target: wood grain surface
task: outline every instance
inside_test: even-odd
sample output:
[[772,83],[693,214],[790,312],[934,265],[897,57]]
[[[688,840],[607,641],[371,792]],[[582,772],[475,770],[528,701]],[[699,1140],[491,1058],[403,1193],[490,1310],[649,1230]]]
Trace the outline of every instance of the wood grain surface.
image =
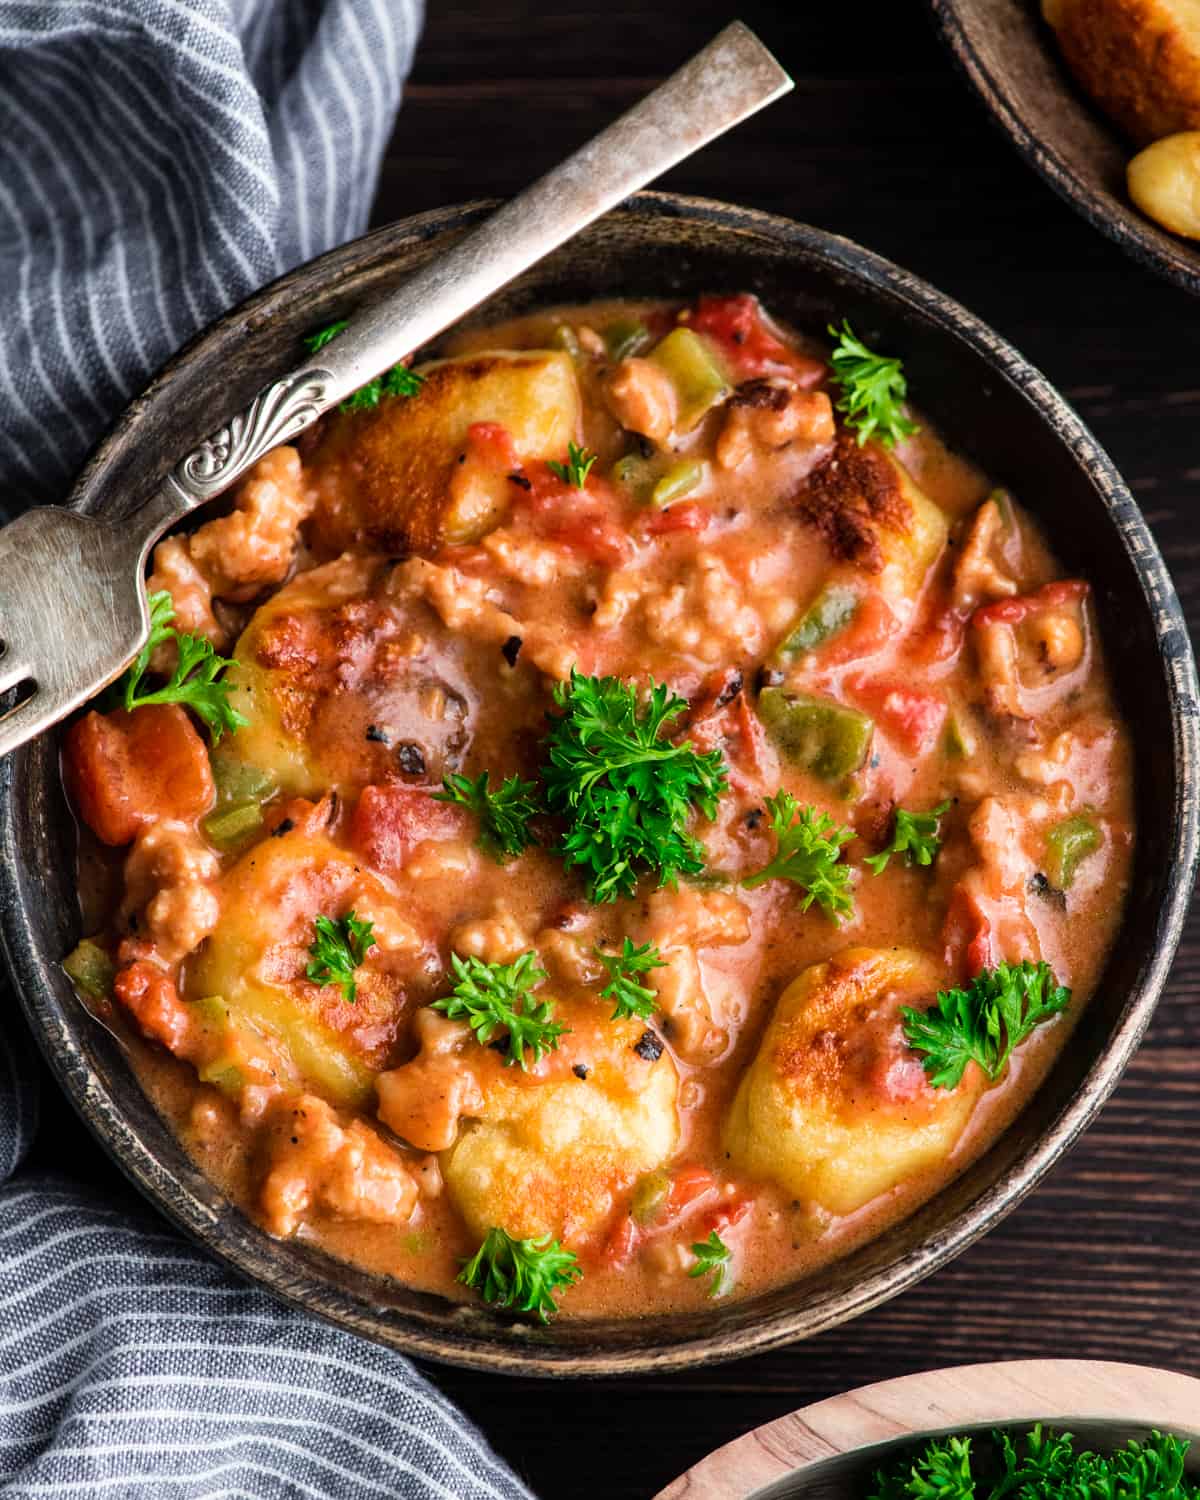
[[[793,94],[668,176],[662,186],[746,203],[834,229],[881,252],[955,296],[1014,342],[1068,395],[1117,461],[1153,525],[1194,626],[1200,624],[1200,304],[1141,270],[1073,214],[1016,156],[953,69],[917,0],[820,7],[783,0],[738,6],[706,0],[652,6],[644,0],[431,0],[425,35],[380,186],[375,222],[469,197],[511,194],[629,104],[737,14],[754,26],[797,80]],[[646,1381],[547,1384],[441,1370],[430,1372],[546,1499],[649,1496],[718,1445],[796,1407],[858,1385],[950,1363],[1066,1355],[1159,1364],[1200,1374],[1200,1324],[1189,1310],[1200,1296],[1200,925],[1194,918],[1148,1040],[1103,1115],[1045,1185],[997,1230],[935,1278],[857,1322],[802,1345],[732,1365]]]
[[[375,223],[459,200],[515,192],[642,94],[737,14],[758,30],[798,82],[793,94],[665,178],[662,186],[750,204],[844,233],[923,276],[995,325],[1072,400],[1121,468],[1156,532],[1194,628],[1200,624],[1200,302],[1149,276],[1076,217],[1014,154],[950,65],[918,1],[870,0],[820,7],[797,0],[650,4],[645,0],[429,0],[426,31],[380,184]],[[863,1319],[804,1344],[727,1366],[632,1382],[533,1382],[432,1368],[429,1375],[466,1410],[544,1500],[648,1498],[719,1445],[806,1404],[867,1383],[954,1363],[1067,1356],[1155,1364],[1200,1375],[1200,934],[1195,913],[1150,1035],[1110,1104],[1073,1152],[1008,1220],[943,1272]],[[119,1177],[47,1083],[46,1123],[32,1167],[56,1166],[116,1191]]]

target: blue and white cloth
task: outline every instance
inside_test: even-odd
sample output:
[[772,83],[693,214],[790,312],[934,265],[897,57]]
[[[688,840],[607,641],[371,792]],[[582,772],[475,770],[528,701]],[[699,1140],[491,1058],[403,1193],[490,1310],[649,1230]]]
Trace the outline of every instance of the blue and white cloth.
[[[90,447],[163,361],[212,318],[282,271],[361,231],[420,25],[417,0],[0,0],[0,502],[10,508],[63,498]],[[513,1500],[530,1495],[471,1426],[405,1359],[311,1319],[237,1283],[140,1205],[23,1167],[38,1123],[38,1071],[12,995],[0,996],[0,1496],[179,1500],[406,1497],[422,1500]]]

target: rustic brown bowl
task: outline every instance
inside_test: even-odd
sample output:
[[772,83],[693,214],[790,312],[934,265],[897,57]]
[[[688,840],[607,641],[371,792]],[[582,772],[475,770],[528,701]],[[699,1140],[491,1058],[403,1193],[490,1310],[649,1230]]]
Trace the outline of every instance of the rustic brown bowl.
[[[1137,736],[1138,851],[1123,931],[1101,983],[1064,1055],[1014,1127],[965,1174],[906,1221],[837,1264],[796,1284],[693,1314],[626,1321],[561,1321],[546,1329],[512,1322],[479,1306],[461,1307],[337,1263],[305,1243],[273,1241],[225,1200],[193,1166],[140,1091],[119,1047],[82,1009],[58,964],[79,936],[72,822],[62,796],[53,736],[0,763],[0,929],[26,1013],[57,1076],[86,1121],[136,1185],[180,1226],[240,1273],[302,1307],[407,1352],[468,1366],[532,1374],[601,1374],[668,1369],[749,1354],[817,1333],[904,1290],[960,1252],[1018,1202],[1074,1140],[1111,1092],[1150,1018],[1180,934],[1197,860],[1197,690],[1190,646],[1176,596],[1145,522],[1107,457],[1070,408],[1018,354],[964,310],[915,278],[849,242],[789,221],[708,201],[645,193],[610,215],[526,275],[492,306],[492,313],[586,295],[677,294],[740,288],[759,292],[784,317],[814,332],[845,315],[862,335],[903,357],[916,399],[945,435],[1013,490],[1046,526],[1067,568],[1092,579],[1114,677]],[[282,279],[224,318],[169,365],[102,444],[82,475],[75,499],[88,512],[127,513],[174,461],[301,356],[301,334],[353,308],[439,251],[487,210],[473,205],[416,216],[331,253]]]
[[1140,263],[1200,296],[1200,245],[1172,234],[1144,215],[1130,202],[1125,184],[1125,166],[1138,149],[1075,84],[1060,56],[1051,29],[1041,20],[1039,0],[930,0],[937,27],[955,58],[993,116],[1027,162],[1086,219]]
[[1200,1380],[1158,1368],[1100,1361],[1030,1360],[975,1365],[922,1372],[838,1395],[771,1422],[717,1449],[659,1493],[654,1500],[856,1500],[873,1491],[872,1475],[880,1469],[890,1470],[936,1437],[969,1433],[977,1453],[993,1432],[1002,1431],[1018,1441],[1035,1422],[1076,1437],[1076,1449],[1111,1453],[1131,1439],[1144,1442],[1155,1429],[1191,1443],[1186,1470],[1193,1482],[1200,1474]]

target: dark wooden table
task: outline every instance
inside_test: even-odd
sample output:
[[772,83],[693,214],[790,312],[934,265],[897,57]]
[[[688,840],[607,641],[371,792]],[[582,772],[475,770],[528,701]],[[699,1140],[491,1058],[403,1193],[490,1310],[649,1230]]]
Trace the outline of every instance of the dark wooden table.
[[[1152,523],[1194,626],[1200,623],[1200,303],[1151,277],[1088,228],[1023,165],[956,74],[917,3],[815,5],[789,0],[731,6],[718,0],[653,5],[644,0],[430,0],[429,21],[379,190],[377,222],[466,198],[511,194],[631,103],[737,14],[755,27],[797,79],[796,92],[665,179],[663,186],[749,204],[828,227],[870,246],[960,299],[1014,342],[1072,399],[1121,468]],[[858,1384],[941,1364],[1044,1355],[1119,1358],[1200,1371],[1200,922],[1194,916],[1149,1038],[1102,1117],[1036,1194],[980,1244],[912,1292],[842,1329],[767,1357],[655,1380],[537,1383],[435,1369],[430,1372],[546,1499],[646,1496],[719,1443],[806,1402]]]

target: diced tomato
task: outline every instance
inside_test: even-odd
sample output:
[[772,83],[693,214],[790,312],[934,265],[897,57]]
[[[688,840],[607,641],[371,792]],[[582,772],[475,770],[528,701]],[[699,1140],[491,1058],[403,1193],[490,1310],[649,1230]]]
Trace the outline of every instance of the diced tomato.
[[647,514],[638,523],[638,531],[644,536],[655,536],[681,532],[699,533],[705,531],[713,518],[712,510],[701,502],[684,501]]
[[993,623],[1015,625],[1021,624],[1028,618],[1045,610],[1060,608],[1067,605],[1078,605],[1090,591],[1088,583],[1082,580],[1059,580],[1048,584],[1030,594],[1006,599],[982,606],[976,610],[972,618],[972,624]]
[[429,840],[444,840],[469,836],[472,816],[462,807],[438,801],[429,792],[398,784],[387,783],[364,787],[350,823],[349,840],[356,852],[375,870],[385,874],[398,873],[416,844]]
[[117,847],[131,842],[143,827],[160,820],[192,821],[210,809],[214,799],[212,772],[205,745],[181,705],[144,705],[129,712],[119,710],[106,714],[90,711],[69,728],[64,745],[64,772],[68,788],[82,819],[102,842]]
[[769,753],[762,723],[751,709],[745,693],[740,691],[729,703],[708,713],[706,717],[694,719],[686,734],[688,739],[701,754],[719,747],[725,756],[730,784],[734,789],[757,795],[761,790],[769,768]]
[[636,1250],[641,1237],[641,1231],[627,1211],[617,1221],[600,1251],[598,1259],[601,1264],[610,1267],[623,1266],[629,1262]]
[[943,929],[946,965],[966,979],[974,978],[982,969],[995,965],[991,922],[967,887],[961,884],[956,886],[951,896]]
[[899,622],[885,599],[877,593],[868,593],[862,599],[848,625],[832,634],[827,641],[812,649],[817,669],[825,669],[872,657],[882,650],[899,630]]
[[179,996],[174,981],[154,964],[139,960],[120,970],[114,979],[114,992],[118,1000],[133,1016],[142,1032],[149,1038],[160,1042],[173,1053],[181,1054],[193,1025],[192,1017]]
[[566,514],[541,528],[548,537],[569,547],[594,561],[613,567],[618,566],[627,560],[632,550],[628,535],[612,518],[599,508],[582,509]]
[[706,335],[716,343],[731,371],[741,380],[785,370],[803,388],[810,388],[820,383],[826,375],[826,367],[822,362],[792,349],[772,332],[766,324],[758,298],[746,293],[729,296],[701,296],[686,325]]
[[948,712],[947,704],[941,696],[935,693],[908,687],[892,679],[864,679],[860,677],[846,682],[849,694],[856,703],[870,712],[884,732],[903,750],[915,757],[927,753],[937,743]]
[[510,432],[502,424],[491,422],[475,422],[468,427],[467,445],[470,456],[483,462],[489,466],[505,473],[520,471],[520,462]]
[[678,1219],[689,1205],[716,1187],[716,1177],[710,1170],[697,1164],[689,1164],[676,1169],[672,1174],[660,1221],[665,1226]]
[[754,1199],[745,1195],[738,1195],[727,1200],[706,1215],[701,1222],[702,1237],[715,1230],[720,1236],[744,1219],[752,1209]]

